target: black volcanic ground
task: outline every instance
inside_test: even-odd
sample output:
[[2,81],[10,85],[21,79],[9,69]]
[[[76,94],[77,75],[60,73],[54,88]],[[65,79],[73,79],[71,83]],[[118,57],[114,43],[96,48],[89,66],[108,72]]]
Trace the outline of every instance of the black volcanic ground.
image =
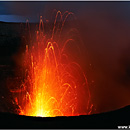
[[93,129],[112,129],[110,128],[117,129],[119,125],[120,126],[128,126],[130,122],[130,106],[128,106],[121,109],[115,111],[99,114],[85,116],[69,117],[43,117],[45,118],[37,117],[29,117],[17,115],[6,113],[0,113],[0,128],[32,128],[30,129],[35,128],[62,128],[60,129],[67,128],[75,128],[73,129],[79,128],[83,128],[88,129],[86,128]]

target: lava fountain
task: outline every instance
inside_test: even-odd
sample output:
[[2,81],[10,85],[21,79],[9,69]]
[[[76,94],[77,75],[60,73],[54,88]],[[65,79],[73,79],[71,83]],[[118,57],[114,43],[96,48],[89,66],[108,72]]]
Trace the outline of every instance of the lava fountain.
[[[93,105],[90,102],[90,93],[86,77],[79,64],[73,61],[70,61],[69,57],[65,48],[67,44],[72,44],[70,43],[75,41],[71,37],[64,41],[61,39],[61,35],[65,22],[69,15],[74,15],[70,12],[66,12],[62,14],[60,11],[58,11],[55,18],[54,25],[50,37],[45,33],[44,28],[44,24],[41,16],[40,19],[39,28],[36,32],[36,40],[32,41],[26,45],[26,50],[24,54],[23,66],[24,70],[24,79],[19,89],[11,89],[12,94],[14,95],[15,101],[19,107],[19,115],[34,116],[46,117],[65,116],[70,116],[87,115],[91,113],[91,109]],[[60,21],[58,24],[57,19],[60,15]]]

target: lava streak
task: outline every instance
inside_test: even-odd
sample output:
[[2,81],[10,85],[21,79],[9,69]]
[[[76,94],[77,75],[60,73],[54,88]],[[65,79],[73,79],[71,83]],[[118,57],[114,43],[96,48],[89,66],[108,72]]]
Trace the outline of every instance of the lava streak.
[[[74,41],[74,39],[68,39],[62,42],[61,35],[64,24],[68,16],[73,14],[70,12],[66,12],[63,14],[59,11],[58,11],[54,22],[54,26],[52,30],[52,33],[50,37],[45,34],[44,28],[44,24],[41,16],[40,18],[39,29],[36,34],[36,41],[31,42],[26,45],[26,51],[24,54],[23,66],[24,70],[24,79],[22,84],[19,89],[10,91],[15,95],[15,100],[20,109],[20,115],[35,116],[47,117],[62,116],[74,116],[86,114],[90,114],[91,110],[90,98],[90,94],[86,77],[78,63],[70,61],[69,57],[67,56],[67,52],[64,47]],[[60,23],[57,24],[57,17],[60,16]]]

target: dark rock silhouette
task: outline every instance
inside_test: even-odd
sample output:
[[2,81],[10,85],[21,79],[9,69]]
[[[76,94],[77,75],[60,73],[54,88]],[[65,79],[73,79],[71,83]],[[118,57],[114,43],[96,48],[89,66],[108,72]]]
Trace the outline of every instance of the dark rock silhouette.
[[130,106],[126,106],[126,107],[113,111],[104,113],[91,115],[70,117],[34,117],[24,116],[7,113],[0,113],[0,128],[38,128],[76,128],[87,128],[100,129],[102,128],[107,129],[105,128],[112,129],[110,128],[117,129],[118,127],[119,126],[124,125],[128,126],[130,122]]

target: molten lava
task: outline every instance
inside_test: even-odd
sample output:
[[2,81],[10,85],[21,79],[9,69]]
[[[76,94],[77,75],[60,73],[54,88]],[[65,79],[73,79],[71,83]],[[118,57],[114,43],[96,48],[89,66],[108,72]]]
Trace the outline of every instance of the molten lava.
[[[90,114],[91,111],[90,94],[88,86],[87,79],[80,66],[78,63],[70,61],[69,56],[67,56],[67,52],[65,49],[66,45],[71,43],[75,39],[67,39],[65,42],[61,43],[62,40],[60,38],[63,28],[65,21],[69,15],[73,14],[67,11],[62,15],[60,11],[58,11],[54,22],[54,26],[52,30],[52,34],[49,39],[46,33],[45,35],[44,29],[44,25],[42,19],[42,17],[40,18],[39,29],[36,34],[36,40],[26,46],[26,51],[24,54],[23,66],[24,70],[24,79],[22,84],[19,89],[10,91],[15,95],[15,100],[20,109],[19,115],[36,116],[46,117],[65,116],[73,116]],[[61,23],[57,27],[57,17],[60,16]]]

